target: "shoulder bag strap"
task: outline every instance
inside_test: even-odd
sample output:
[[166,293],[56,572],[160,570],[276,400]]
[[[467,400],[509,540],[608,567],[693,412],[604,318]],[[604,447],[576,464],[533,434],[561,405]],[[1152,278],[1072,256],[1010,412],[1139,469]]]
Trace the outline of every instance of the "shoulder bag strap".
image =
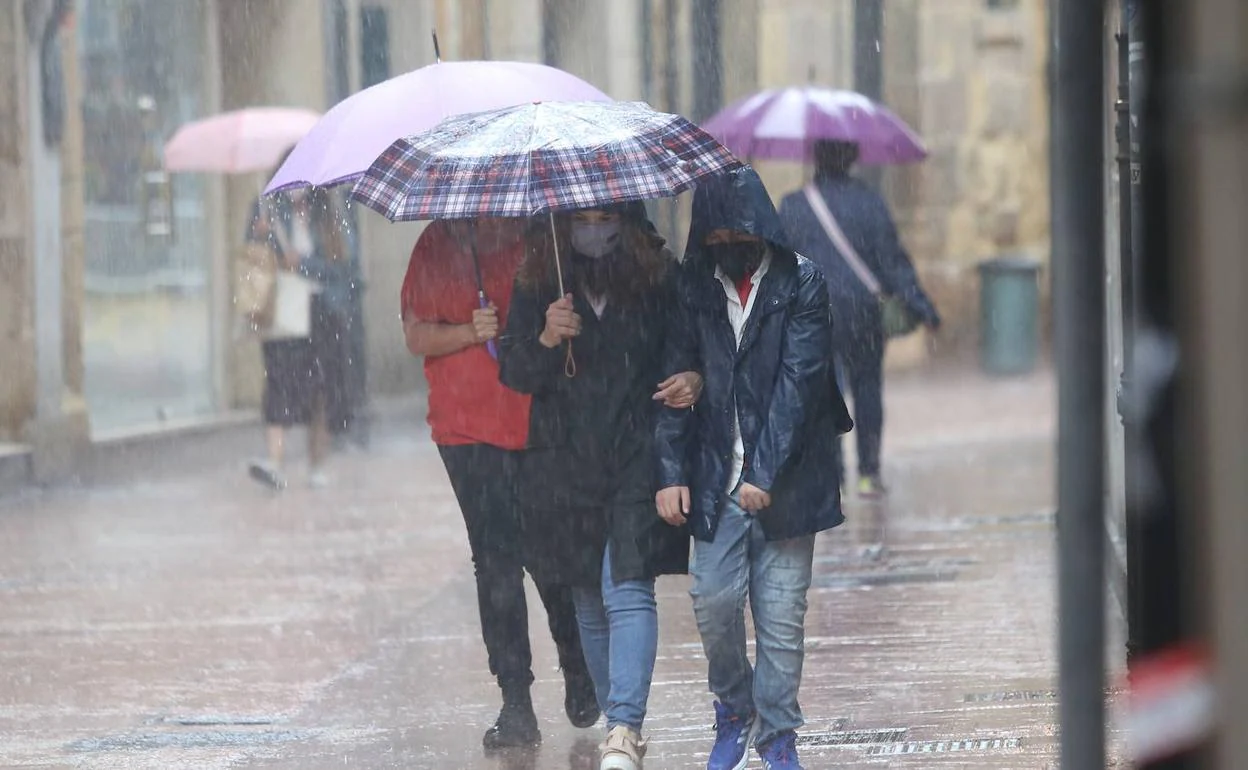
[[877,297],[883,294],[882,286],[876,277],[860,257],[842,230],[814,184],[807,184],[804,189],[805,196],[825,233],[835,246],[840,254],[866,288]]

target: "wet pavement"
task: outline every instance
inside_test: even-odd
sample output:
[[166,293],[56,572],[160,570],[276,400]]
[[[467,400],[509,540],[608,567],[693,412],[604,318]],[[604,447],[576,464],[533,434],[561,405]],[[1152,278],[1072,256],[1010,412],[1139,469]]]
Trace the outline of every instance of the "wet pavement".
[[[561,680],[538,601],[532,600],[537,682],[534,690],[545,741],[538,753],[485,758],[478,740],[498,708],[479,636],[474,587],[463,527],[436,452],[413,416],[401,414],[376,428],[372,453],[340,456],[332,488],[315,492],[299,482],[278,497],[249,484],[234,457],[140,474],[146,481],[26,496],[0,503],[0,763],[6,767],[157,768],[398,768],[590,770],[599,732],[574,730],[563,718]],[[1000,382],[943,374],[934,380],[898,379],[889,386],[886,467],[893,491],[886,503],[849,503],[849,525],[820,537],[801,702],[809,722],[801,737],[807,767],[901,767],[1056,768],[1052,385],[1046,376]],[[704,665],[683,578],[660,580],[661,649],[650,705],[650,770],[703,767],[712,733]]]

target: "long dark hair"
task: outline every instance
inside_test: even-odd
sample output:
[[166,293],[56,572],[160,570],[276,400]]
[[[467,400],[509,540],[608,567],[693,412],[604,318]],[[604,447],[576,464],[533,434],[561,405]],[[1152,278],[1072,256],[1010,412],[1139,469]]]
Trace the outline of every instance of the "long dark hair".
[[[607,270],[607,294],[612,301],[631,303],[662,283],[675,262],[673,255],[665,246],[666,242],[643,214],[630,207],[621,219],[621,246],[604,266]],[[534,291],[547,290],[557,292],[557,279],[555,267],[555,252],[549,216],[533,219],[526,242],[526,256],[519,269],[518,282],[521,287]],[[555,215],[555,225],[566,291],[576,286],[577,266],[570,240],[570,216]]]

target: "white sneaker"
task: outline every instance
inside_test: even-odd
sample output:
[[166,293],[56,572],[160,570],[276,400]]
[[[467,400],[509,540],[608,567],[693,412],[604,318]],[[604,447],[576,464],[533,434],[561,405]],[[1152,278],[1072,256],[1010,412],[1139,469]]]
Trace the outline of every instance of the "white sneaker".
[[599,770],[642,770],[647,745],[639,733],[626,726],[621,725],[611,729],[601,749]]
[[324,471],[314,470],[309,474],[308,481],[309,488],[314,489],[323,489],[329,486],[330,482],[330,478]]

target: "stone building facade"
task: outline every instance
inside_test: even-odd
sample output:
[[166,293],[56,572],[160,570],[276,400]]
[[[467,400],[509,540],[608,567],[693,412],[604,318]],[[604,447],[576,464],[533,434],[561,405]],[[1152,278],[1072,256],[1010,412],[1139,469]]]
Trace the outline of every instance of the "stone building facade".
[[0,3],[0,117],[0,136],[0,357],[6,371],[0,382],[0,441],[16,441],[34,408],[35,386],[32,279],[31,272],[26,175],[27,138],[26,121],[26,81],[27,49],[20,3]]
[[1048,111],[1047,94],[1048,39],[1045,2],[1041,0],[888,0],[885,33],[885,98],[924,138],[931,155],[924,163],[889,171],[884,184],[904,238],[926,283],[947,318],[944,340],[956,346],[972,346],[979,332],[976,263],[987,258],[1018,253],[1047,265],[1049,249]]
[[[444,60],[483,58],[545,61],[584,77],[617,99],[637,99],[692,117],[763,88],[799,83],[854,87],[854,0],[179,0],[177,19],[167,19],[167,0],[74,0],[74,24],[63,53],[70,101],[62,159],[63,348],[66,402],[89,415],[95,436],[194,422],[258,404],[261,380],[258,346],[237,333],[230,298],[232,255],[261,178],[174,178],[174,242],[143,242],[128,186],[140,184],[140,166],[181,121],[250,105],[287,105],[323,110],[356,89],[434,62],[430,30],[438,30]],[[976,261],[1018,251],[1045,261],[1048,245],[1046,30],[1043,0],[887,0],[882,47],[886,101],[926,139],[932,156],[926,163],[885,172],[882,183],[919,270],[949,322],[944,338],[958,346],[972,345],[977,333]],[[26,440],[36,404],[33,266],[27,179],[28,38],[22,31],[24,2],[0,3],[0,362],[0,443]],[[374,393],[408,392],[420,386],[419,368],[402,347],[396,292],[420,224],[393,225],[368,213],[359,221],[362,264],[366,282],[369,375]],[[809,170],[794,164],[762,164],[759,169],[777,197],[801,184]],[[661,228],[682,248],[689,195],[653,209]],[[918,337],[893,349],[894,364],[916,362],[925,351]],[[707,43],[712,24],[718,46]]]
[[[82,176],[82,123],[79,115],[67,110],[50,139],[44,124],[54,122],[41,107],[45,82],[40,76],[40,63],[61,67],[60,89],[68,103],[78,99],[77,52],[73,44],[73,16],[54,17],[52,3],[29,0],[0,5],[0,360],[0,460],[17,455],[16,446],[34,446],[33,462],[22,464],[40,478],[57,478],[71,471],[77,451],[86,442],[88,426],[84,397],[83,340],[80,296],[83,277]],[[56,48],[40,48],[45,35],[62,43]],[[53,249],[54,259],[40,252],[40,247]]]

